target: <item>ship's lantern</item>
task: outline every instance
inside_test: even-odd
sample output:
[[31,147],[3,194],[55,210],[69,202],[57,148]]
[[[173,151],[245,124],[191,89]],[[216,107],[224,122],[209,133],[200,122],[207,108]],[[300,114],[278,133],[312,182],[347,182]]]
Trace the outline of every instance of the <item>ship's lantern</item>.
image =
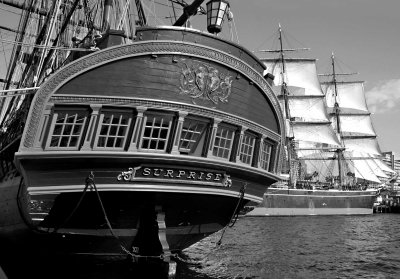
[[221,32],[222,28],[223,21],[226,13],[229,7],[229,2],[225,0],[211,0],[206,4],[207,8],[207,29],[210,33],[214,33],[215,34]]

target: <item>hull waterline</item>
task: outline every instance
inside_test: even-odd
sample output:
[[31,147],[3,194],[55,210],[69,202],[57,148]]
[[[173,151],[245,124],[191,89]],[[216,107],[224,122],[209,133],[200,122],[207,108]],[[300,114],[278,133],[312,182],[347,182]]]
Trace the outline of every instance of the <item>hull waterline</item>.
[[249,216],[296,216],[319,215],[364,215],[373,213],[373,203],[375,199],[375,192],[367,191],[353,191],[311,190],[289,189],[269,188],[264,195],[264,199],[260,206],[256,207],[246,215]]

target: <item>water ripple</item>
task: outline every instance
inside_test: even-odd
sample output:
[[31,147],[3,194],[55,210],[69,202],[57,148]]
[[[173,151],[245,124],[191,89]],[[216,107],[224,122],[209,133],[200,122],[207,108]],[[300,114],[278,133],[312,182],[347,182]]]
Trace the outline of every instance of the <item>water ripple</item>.
[[367,216],[338,216],[242,218],[238,222],[235,227],[226,231],[220,247],[216,245],[221,233],[215,234],[184,251],[183,256],[191,262],[183,273],[181,278],[283,278],[400,278],[400,272],[400,215],[390,214],[378,214]]

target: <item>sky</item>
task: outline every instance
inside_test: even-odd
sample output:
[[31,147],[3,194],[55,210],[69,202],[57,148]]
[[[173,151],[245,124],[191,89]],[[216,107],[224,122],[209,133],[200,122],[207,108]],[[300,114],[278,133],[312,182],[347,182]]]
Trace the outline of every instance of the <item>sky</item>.
[[[238,42],[250,50],[255,51],[272,47],[280,23],[287,37],[287,41],[292,43],[294,47],[308,47],[312,49],[305,56],[318,59],[317,65],[320,73],[325,73],[329,71],[331,53],[334,52],[337,59],[343,68],[342,72],[359,72],[355,79],[365,81],[365,87],[368,105],[373,114],[372,118],[380,146],[382,151],[392,151],[396,153],[396,158],[400,160],[400,19],[400,0],[229,0],[234,20],[233,30],[237,30]],[[12,26],[10,13],[0,10],[0,25]],[[0,56],[0,77],[4,77],[4,59]],[[3,30],[0,34],[2,39],[10,39]],[[151,4],[152,0],[142,0]],[[5,45],[0,45],[1,51]],[[5,46],[6,50],[11,47]],[[153,0],[157,2],[162,0]]]
[[396,155],[396,159],[400,159],[400,15],[400,0],[250,0],[230,0],[231,8],[240,43],[249,49],[255,51],[262,49],[271,48],[271,44],[280,24],[287,35],[288,41],[292,41],[294,47],[307,47],[311,48],[307,57],[318,59],[317,64],[319,72],[326,73],[330,66],[330,58],[332,51],[343,66],[343,72],[359,72],[353,79],[365,81],[365,88],[368,106],[372,113],[372,119],[379,143],[382,151],[393,151]]

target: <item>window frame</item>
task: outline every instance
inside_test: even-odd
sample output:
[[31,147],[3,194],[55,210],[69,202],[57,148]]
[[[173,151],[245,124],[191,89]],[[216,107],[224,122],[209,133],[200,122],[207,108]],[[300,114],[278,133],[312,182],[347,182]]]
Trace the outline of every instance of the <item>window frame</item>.
[[[176,125],[174,125],[174,121],[176,117],[173,113],[169,112],[150,111],[146,111],[143,116],[143,121],[141,127],[140,135],[140,139],[138,145],[138,151],[142,152],[161,153],[167,153],[169,150],[173,139],[170,136],[177,132],[172,130],[176,130]],[[168,118],[168,123],[169,121],[168,127],[167,136],[166,134],[164,147],[161,151],[161,149],[154,149],[144,148],[142,147],[144,140],[148,139],[149,140],[153,139],[150,134],[149,138],[144,136],[146,128],[149,127],[157,127],[155,126],[146,126],[147,121],[149,116],[150,117],[157,117]]]
[[[95,137],[93,141],[93,147],[92,145],[93,150],[107,150],[122,151],[126,149],[130,138],[132,124],[134,117],[133,110],[129,109],[107,108],[102,108],[99,113],[99,115],[96,128]],[[106,146],[103,147],[98,145],[100,137],[104,137],[104,135],[101,135],[101,131],[104,123],[103,124],[104,117],[108,114],[115,116],[115,114],[128,116],[128,123],[125,125],[126,129],[125,136],[111,135],[110,137],[109,133],[113,123],[107,124],[109,127],[107,135],[105,137],[106,141]],[[119,138],[123,138],[122,147],[107,147],[107,140],[112,137],[116,139]],[[123,125],[117,125],[117,129],[122,126]]]
[[[246,165],[253,166],[254,156],[256,148],[257,137],[258,136],[248,131],[244,131],[243,134],[242,139],[240,143],[240,145],[238,149],[238,158],[239,162]],[[251,146],[244,142],[245,138],[246,137],[251,138],[253,142],[252,143],[251,150],[251,154],[245,153],[243,153],[243,151],[244,145],[249,146]],[[242,155],[250,158],[249,162],[244,162],[242,159]]]
[[[215,135],[213,139],[211,153],[212,157],[215,158],[221,159],[227,161],[231,161],[232,154],[233,154],[236,135],[238,128],[232,125],[231,125],[224,123],[219,123],[215,131]],[[214,155],[214,149],[216,148],[216,144],[218,131],[220,128],[229,130],[232,132],[232,136],[230,141],[230,145],[229,149],[226,148],[226,146],[222,147],[222,149],[227,150],[229,150],[229,152],[227,158],[216,155]],[[217,149],[217,154],[221,147],[222,146],[218,145]]]
[[[265,138],[262,142],[261,147],[259,153],[259,164],[260,168],[266,171],[271,172],[271,168],[272,170],[274,167],[274,149],[276,144],[270,140],[266,139]],[[265,145],[269,147],[269,149],[268,161],[263,159],[264,156],[265,158],[264,154],[268,154],[267,152],[264,152]],[[262,166],[265,164],[267,164],[266,168]]]
[[[210,119],[203,118],[191,115],[186,117],[185,118],[182,124],[181,134],[179,135],[178,152],[182,155],[188,156],[203,157],[204,155],[204,151],[207,146],[207,143],[209,135],[209,131],[211,122]],[[189,149],[181,147],[182,140],[183,141],[189,142],[189,147],[193,137],[192,137],[188,140],[183,138],[182,136],[184,132],[184,126],[186,121],[191,121],[203,124],[205,126],[200,134],[199,132],[199,136],[196,143],[193,147]],[[194,151],[196,151],[202,139],[203,138],[203,144],[202,149],[200,153],[200,155],[196,155]],[[191,150],[194,149],[193,151]]]
[[[81,149],[83,143],[83,140],[86,136],[88,120],[90,116],[89,108],[83,107],[55,107],[52,113],[45,144],[45,150],[65,150],[76,151]],[[53,138],[56,125],[61,125],[57,123],[58,116],[62,113],[68,114],[73,113],[77,114],[82,113],[84,114],[83,121],[81,127],[81,131],[78,137],[77,141],[77,145],[72,147],[71,146],[61,147],[63,146],[51,146],[52,138]],[[60,134],[55,136],[61,137],[65,136],[69,136],[71,140],[72,135],[64,135]],[[71,131],[72,132],[75,126],[76,122],[74,120]],[[65,124],[69,123],[62,123],[63,126],[62,131],[63,133]]]

